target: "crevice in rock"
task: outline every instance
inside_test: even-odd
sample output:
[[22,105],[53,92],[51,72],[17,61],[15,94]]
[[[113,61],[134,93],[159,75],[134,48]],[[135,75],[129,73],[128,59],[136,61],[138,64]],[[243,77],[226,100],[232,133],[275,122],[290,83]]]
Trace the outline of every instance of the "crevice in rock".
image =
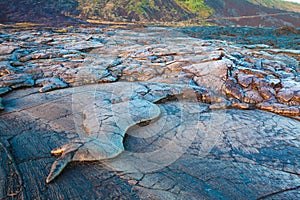
[[300,186],[296,186],[296,187],[284,189],[268,194],[265,195],[258,198],[257,199],[257,200],[261,200],[276,196],[277,195],[290,191],[296,190],[300,189]]

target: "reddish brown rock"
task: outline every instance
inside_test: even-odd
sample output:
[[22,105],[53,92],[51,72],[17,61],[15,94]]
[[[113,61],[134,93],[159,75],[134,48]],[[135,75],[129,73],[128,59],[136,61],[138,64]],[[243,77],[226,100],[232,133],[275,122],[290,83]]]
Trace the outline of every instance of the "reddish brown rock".
[[255,104],[259,103],[263,101],[263,99],[258,92],[259,91],[253,90],[249,90],[251,91],[247,91],[245,92],[244,101],[245,103],[254,104]]
[[286,104],[286,105],[291,106],[300,106],[300,102],[298,101],[292,100],[287,103]]
[[250,86],[251,83],[252,85],[253,79],[254,76],[252,75],[241,73],[240,72],[237,76],[237,80],[238,84],[239,84],[243,87],[246,88]]
[[230,103],[231,103],[230,107],[232,108],[241,109],[253,109],[254,107],[249,104],[243,102],[242,104],[239,100],[232,98],[230,98]]
[[227,96],[235,98],[241,101],[243,101],[244,97],[244,93],[242,88],[237,84],[235,79],[231,78],[230,78],[228,79],[227,79],[225,83],[225,87],[224,89]]
[[238,73],[239,73],[243,72],[242,73],[254,75],[258,77],[263,78],[267,76],[269,74],[265,72],[264,71],[250,68],[245,67],[241,67],[238,69]]
[[275,113],[284,115],[299,116],[300,114],[300,108],[295,106],[290,106],[278,103],[262,102],[263,103],[256,104],[256,107],[260,109],[269,111]]
[[294,95],[294,91],[290,89],[286,89],[284,88],[280,90],[279,90],[277,94],[276,93],[276,97],[280,102],[284,103],[288,102],[292,99]]
[[275,91],[273,88],[265,86],[260,86],[259,85],[258,90],[261,96],[265,99],[272,99],[270,98],[274,97]]
[[267,87],[271,87],[271,83],[265,78],[254,77],[253,80],[253,82],[254,86],[259,87],[260,85],[260,87],[264,86]]
[[293,100],[300,102],[300,90],[296,91],[295,90]]

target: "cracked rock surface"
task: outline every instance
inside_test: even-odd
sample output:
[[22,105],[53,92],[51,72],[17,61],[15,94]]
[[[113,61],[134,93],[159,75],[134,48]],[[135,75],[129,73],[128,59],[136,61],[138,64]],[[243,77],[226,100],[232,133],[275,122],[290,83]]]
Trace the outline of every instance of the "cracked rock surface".
[[[287,53],[275,53],[270,46],[257,45],[246,48],[230,42],[192,38],[171,28],[160,28],[153,27],[131,30],[104,28],[70,28],[63,32],[54,29],[30,30],[4,29],[0,31],[0,141],[0,199],[227,199],[298,199],[300,195],[300,121],[300,70],[298,57]],[[66,166],[63,172],[48,185],[45,180],[56,158],[50,154],[51,150],[74,141],[84,145],[91,136],[106,142],[106,147],[97,144],[82,151],[74,160],[93,160],[99,162],[73,162]],[[98,156],[114,144],[118,144],[122,151],[109,159],[88,159],[89,155]],[[159,108],[160,116],[156,115],[158,111],[152,108]],[[146,116],[144,120],[139,120],[141,116]],[[149,117],[154,113],[156,117]]]

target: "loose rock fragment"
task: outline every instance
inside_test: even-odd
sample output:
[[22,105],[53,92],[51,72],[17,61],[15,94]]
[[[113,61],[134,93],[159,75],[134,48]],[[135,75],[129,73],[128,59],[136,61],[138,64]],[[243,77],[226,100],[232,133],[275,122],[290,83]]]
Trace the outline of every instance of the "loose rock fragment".
[[253,107],[255,106],[250,105],[252,104],[242,103],[235,99],[233,99],[235,100],[231,99],[231,106],[229,107],[233,108],[246,110],[255,108]]
[[263,101],[263,99],[260,95],[256,90],[249,90],[251,91],[246,91],[245,94],[244,98],[244,102],[250,104],[255,104],[259,103]]
[[275,90],[273,88],[264,86],[260,86],[259,85],[258,90],[261,96],[265,99],[272,99],[270,98],[274,97],[275,93]]
[[300,90],[296,91],[295,91],[294,95],[293,100],[300,102]]
[[284,103],[288,102],[292,99],[294,95],[294,91],[293,91],[290,89],[282,89],[276,94],[276,98],[281,102]]
[[242,87],[247,88],[251,83],[252,85],[253,79],[253,75],[243,74],[245,73],[239,73],[237,78],[238,84],[240,84]]
[[209,108],[213,110],[222,109],[226,109],[231,107],[231,103],[228,101],[224,101],[226,102],[215,103],[210,105]]
[[67,84],[58,78],[45,78],[41,79],[38,79],[36,82],[37,85],[39,86],[43,86],[40,90],[39,88],[39,92],[46,92],[56,89],[64,88],[68,87],[68,84]]
[[271,78],[268,80],[272,87],[274,87],[278,86],[281,82],[281,80],[276,78]]
[[237,99],[241,101],[243,101],[244,97],[244,93],[242,88],[237,84],[235,79],[231,78],[228,78],[225,83],[225,93],[230,97],[236,98]]

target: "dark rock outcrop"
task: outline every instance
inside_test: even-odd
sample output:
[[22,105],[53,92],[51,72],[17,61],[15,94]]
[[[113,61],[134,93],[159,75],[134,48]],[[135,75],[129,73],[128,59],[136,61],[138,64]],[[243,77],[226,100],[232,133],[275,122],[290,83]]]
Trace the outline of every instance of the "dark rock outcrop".
[[[66,28],[63,32],[59,29],[29,30],[3,29],[0,34],[1,43],[7,44],[13,40],[14,48],[0,55],[0,92],[2,103],[0,114],[0,172],[0,199],[112,199],[116,198],[133,199],[235,198],[240,199],[262,199],[266,198],[295,199],[299,198],[300,174],[299,146],[300,94],[299,61],[284,50],[280,53],[274,53],[272,46],[254,44],[250,47],[220,40],[206,40],[190,37],[174,28],[153,27],[129,30],[93,27],[95,28]],[[113,149],[113,144],[124,145],[124,149],[114,158],[97,162],[75,162],[68,165],[60,176],[48,185],[45,180],[55,159],[51,154],[51,150],[74,141],[80,146],[87,144],[86,138],[95,137],[100,141],[106,141],[106,145]],[[160,110],[160,116],[154,120],[139,123],[126,130],[119,130],[128,122],[132,121],[137,123],[140,116],[148,116],[156,110],[149,111],[147,102]],[[83,150],[77,160],[85,160],[90,155],[98,155],[107,151],[97,142]],[[73,156],[74,146],[66,148],[68,155]],[[53,152],[57,154],[63,153],[64,146]],[[142,102],[146,104],[138,104],[130,106],[130,102]]]

